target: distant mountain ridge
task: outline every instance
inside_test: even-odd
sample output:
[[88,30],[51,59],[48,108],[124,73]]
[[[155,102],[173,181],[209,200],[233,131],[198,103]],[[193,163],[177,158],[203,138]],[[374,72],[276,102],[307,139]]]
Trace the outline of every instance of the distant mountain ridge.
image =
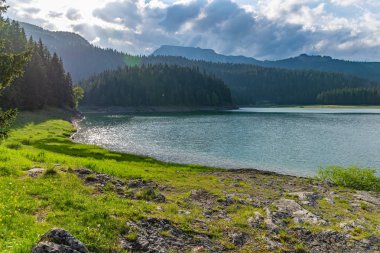
[[152,55],[157,56],[170,56],[183,57],[192,60],[198,60],[219,63],[248,64],[252,64],[265,67],[269,67],[282,68],[296,70],[315,70],[327,72],[332,72],[348,74],[376,81],[380,81],[380,62],[356,62],[334,59],[328,56],[311,56],[304,54],[296,57],[274,61],[260,61],[256,59],[243,56],[229,56],[216,53],[215,50],[190,47],[172,46],[165,45],[154,51]]
[[214,50],[210,49],[206,49],[190,47],[171,46],[167,45],[164,45],[155,51],[154,51],[152,55],[157,56],[172,56],[183,57],[192,60],[200,60],[219,63],[247,64],[257,64],[261,62],[255,59],[243,56],[230,56],[219,54],[217,54]]

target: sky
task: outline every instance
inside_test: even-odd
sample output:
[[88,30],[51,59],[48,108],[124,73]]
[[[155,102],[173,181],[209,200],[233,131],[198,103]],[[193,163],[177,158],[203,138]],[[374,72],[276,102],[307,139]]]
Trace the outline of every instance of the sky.
[[326,55],[341,59],[360,61],[380,61],[380,0],[177,0],[62,0],[58,1],[46,0],[6,0],[11,7],[7,15],[13,19],[34,24],[53,31],[68,31],[78,33],[95,45],[106,48],[112,48],[131,54],[149,54],[162,45],[188,46],[214,49],[216,52],[229,55],[243,55],[262,60],[272,60],[293,57],[303,53],[314,55]]

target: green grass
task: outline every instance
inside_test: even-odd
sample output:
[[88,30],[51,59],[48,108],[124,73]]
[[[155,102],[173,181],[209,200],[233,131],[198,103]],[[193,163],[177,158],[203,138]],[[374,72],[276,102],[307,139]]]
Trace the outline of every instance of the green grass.
[[[73,174],[62,172],[66,170],[85,167],[104,173],[128,179],[133,178],[152,179],[162,184],[169,184],[177,187],[184,192],[190,191],[193,185],[202,184],[213,182],[212,177],[200,177],[198,172],[211,171],[215,169],[198,166],[188,166],[164,163],[150,158],[112,152],[94,146],[73,143],[68,137],[75,130],[69,122],[57,119],[66,116],[58,113],[49,112],[45,115],[31,113],[21,114],[17,125],[11,132],[9,138],[0,144],[0,252],[29,252],[41,235],[51,228],[56,227],[64,228],[86,243],[93,252],[108,252],[112,250],[120,233],[123,229],[127,220],[143,217],[155,210],[155,204],[145,201],[152,198],[152,193],[141,191],[139,196],[141,200],[131,200],[119,198],[112,191],[98,196],[93,194],[95,190],[87,186]],[[32,179],[26,176],[26,171],[34,167],[45,168],[46,172],[40,178]]]
[[321,180],[326,180],[334,184],[339,186],[346,187],[358,190],[363,190],[380,192],[380,177],[376,176],[376,171],[371,169],[353,167],[349,168],[344,168],[336,166],[332,166],[334,167],[329,167],[318,170],[317,178]]

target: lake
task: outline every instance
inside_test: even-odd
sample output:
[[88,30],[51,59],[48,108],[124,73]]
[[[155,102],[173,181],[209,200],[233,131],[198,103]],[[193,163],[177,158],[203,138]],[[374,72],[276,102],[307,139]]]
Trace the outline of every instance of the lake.
[[141,114],[86,114],[86,119],[81,122],[79,130],[75,137],[76,142],[95,144],[111,150],[149,156],[165,161],[180,163],[200,164],[228,168],[254,168],[273,171],[285,174],[309,176],[314,174],[319,167],[334,165],[347,166],[353,165],[374,168],[380,172],[380,109],[331,109],[309,108],[244,108],[232,111],[209,113],[171,113]]

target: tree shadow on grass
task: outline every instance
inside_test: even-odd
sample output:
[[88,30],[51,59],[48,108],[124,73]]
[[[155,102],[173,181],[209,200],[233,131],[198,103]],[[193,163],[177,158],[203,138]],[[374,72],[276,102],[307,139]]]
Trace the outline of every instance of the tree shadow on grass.
[[96,146],[83,144],[79,144],[73,143],[70,139],[60,138],[56,138],[47,138],[35,141],[32,144],[33,147],[55,153],[62,154],[74,157],[89,158],[100,160],[108,160],[106,159],[114,160],[120,162],[124,161],[137,162],[162,163],[152,158],[136,155],[119,153],[106,150],[104,150]]
[[47,138],[36,141],[31,144],[33,147],[55,153],[60,154],[66,155],[74,157],[87,158],[92,158],[98,160],[114,160],[118,162],[134,162],[149,163],[149,164],[162,166],[168,168],[174,168],[179,169],[180,167],[189,169],[192,171],[197,172],[195,171],[202,172],[214,170],[216,169],[208,167],[199,165],[187,165],[172,163],[165,162],[149,157],[131,154],[115,152],[103,149],[94,145],[82,144],[78,144],[71,141],[71,139],[62,137],[63,138],[55,137],[51,138]]

